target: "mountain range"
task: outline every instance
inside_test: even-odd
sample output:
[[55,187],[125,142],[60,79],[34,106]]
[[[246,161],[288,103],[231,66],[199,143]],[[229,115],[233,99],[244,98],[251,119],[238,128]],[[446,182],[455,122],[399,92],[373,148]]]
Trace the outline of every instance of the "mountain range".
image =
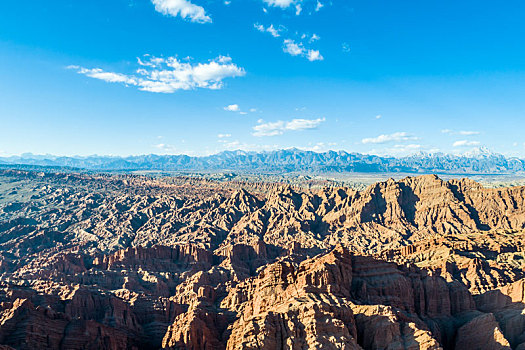
[[0,164],[57,167],[69,167],[89,170],[110,171],[146,171],[150,170],[165,171],[230,171],[260,173],[269,172],[301,172],[328,173],[361,172],[365,173],[384,172],[462,174],[500,174],[525,172],[525,160],[494,153],[485,148],[480,148],[472,152],[461,155],[438,153],[433,154],[421,152],[410,156],[400,157],[379,156],[341,151],[329,151],[320,153],[292,148],[266,152],[228,151],[206,156],[170,155],[144,155],[120,157],[116,156],[67,156],[37,155],[26,153],[19,156],[0,157]]

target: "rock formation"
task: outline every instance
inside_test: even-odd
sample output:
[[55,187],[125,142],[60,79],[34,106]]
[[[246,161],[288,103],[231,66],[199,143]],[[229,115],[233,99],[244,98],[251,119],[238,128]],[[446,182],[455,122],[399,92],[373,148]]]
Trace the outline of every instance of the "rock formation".
[[308,189],[282,184],[227,183],[187,178],[154,178],[126,175],[47,173],[7,170],[0,173],[0,344],[6,349],[380,349],[525,349],[525,187],[487,189],[468,179],[444,181],[431,175],[377,183],[362,191],[341,187]]

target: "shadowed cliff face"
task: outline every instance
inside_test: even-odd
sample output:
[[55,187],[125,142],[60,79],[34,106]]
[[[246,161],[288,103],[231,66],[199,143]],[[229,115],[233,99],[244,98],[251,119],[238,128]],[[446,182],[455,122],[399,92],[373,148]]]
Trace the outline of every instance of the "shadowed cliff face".
[[525,348],[524,289],[525,188],[486,189],[468,179],[445,182],[433,175],[380,182],[361,192],[346,188],[307,190],[280,184],[218,183],[187,178],[157,179],[133,176],[88,175],[3,171],[0,176],[0,343],[18,349],[157,349],[161,348],[216,349],[302,349],[306,348],[363,349],[464,349],[467,345],[480,349]]

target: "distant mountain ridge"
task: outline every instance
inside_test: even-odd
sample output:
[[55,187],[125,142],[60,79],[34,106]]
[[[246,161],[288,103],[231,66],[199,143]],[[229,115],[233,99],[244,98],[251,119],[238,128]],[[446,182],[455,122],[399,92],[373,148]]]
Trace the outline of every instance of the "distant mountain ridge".
[[18,164],[36,166],[79,168],[89,170],[112,171],[146,171],[150,170],[165,171],[230,171],[260,173],[267,172],[300,172],[304,171],[321,173],[336,172],[393,172],[416,173],[499,174],[525,172],[525,160],[501,155],[482,148],[465,155],[455,155],[439,153],[430,154],[422,152],[409,156],[399,158],[338,151],[329,151],[320,153],[292,148],[265,152],[227,151],[208,156],[195,157],[186,155],[145,155],[121,157],[115,156],[100,156],[96,155],[84,157],[76,156],[69,157],[61,156],[24,154],[20,156],[1,157],[0,162],[3,166]]

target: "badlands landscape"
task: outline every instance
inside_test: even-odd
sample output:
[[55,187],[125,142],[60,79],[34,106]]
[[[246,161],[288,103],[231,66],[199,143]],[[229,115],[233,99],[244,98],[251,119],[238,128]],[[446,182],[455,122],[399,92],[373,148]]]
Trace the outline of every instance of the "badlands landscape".
[[482,1],[182,0],[0,1],[0,350],[525,350],[525,38],[525,1]]
[[0,349],[457,349],[525,349],[525,187],[486,188],[470,179],[443,180],[433,174],[378,182],[362,190],[345,187],[310,188],[270,182],[215,181],[199,178],[32,171],[3,169],[0,174]]

